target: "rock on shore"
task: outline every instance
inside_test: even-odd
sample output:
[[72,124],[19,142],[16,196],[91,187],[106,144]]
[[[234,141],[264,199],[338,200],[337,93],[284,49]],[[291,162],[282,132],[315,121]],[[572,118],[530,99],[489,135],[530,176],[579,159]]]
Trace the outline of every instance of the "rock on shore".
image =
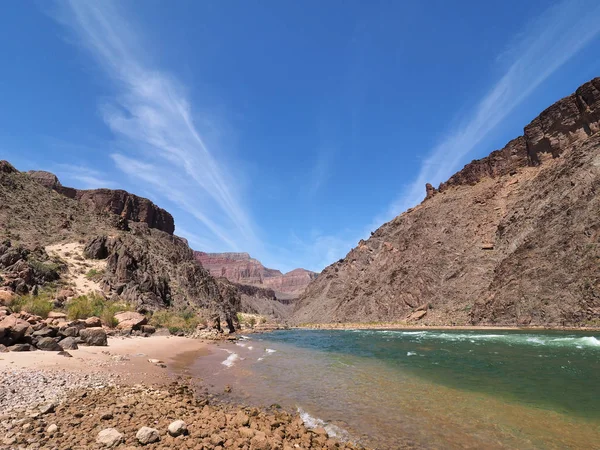
[[354,444],[340,442],[328,437],[323,429],[308,430],[300,417],[279,410],[237,407],[225,405],[211,405],[207,398],[196,397],[187,386],[175,382],[163,389],[154,389],[138,385],[131,387],[108,387],[94,390],[86,389],[72,390],[65,401],[46,414],[5,414],[0,420],[0,448],[45,448],[68,449],[109,448],[186,449],[214,449],[233,448],[253,450],[312,448],[316,449],[357,448]]

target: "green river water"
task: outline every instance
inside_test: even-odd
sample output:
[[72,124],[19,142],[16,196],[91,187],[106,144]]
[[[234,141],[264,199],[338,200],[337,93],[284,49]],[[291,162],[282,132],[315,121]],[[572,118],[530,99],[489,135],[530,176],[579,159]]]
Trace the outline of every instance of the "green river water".
[[447,331],[357,330],[291,330],[251,336],[242,342],[220,350],[228,353],[218,353],[224,364],[213,379],[233,384],[236,400],[260,404],[278,403],[285,407],[300,411],[308,425],[322,425],[337,436],[379,448],[447,448],[600,449],[600,334],[589,332]]

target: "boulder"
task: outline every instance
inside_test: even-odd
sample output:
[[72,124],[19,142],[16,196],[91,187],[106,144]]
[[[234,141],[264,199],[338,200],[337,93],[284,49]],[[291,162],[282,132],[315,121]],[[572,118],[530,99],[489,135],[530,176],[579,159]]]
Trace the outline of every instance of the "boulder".
[[178,436],[187,434],[188,432],[186,423],[182,420],[177,420],[173,422],[168,426],[168,432],[171,436],[176,437]]
[[118,313],[114,317],[118,322],[117,329],[139,329],[141,326],[146,324],[148,319],[145,315],[136,312],[130,311]]
[[78,346],[75,337],[70,336],[65,338],[59,342],[60,347],[64,350],[74,350],[78,349]]
[[29,344],[16,344],[9,347],[8,348],[9,351],[14,352],[30,351],[35,349]]
[[65,337],[75,337],[79,335],[80,329],[76,327],[67,327],[61,330],[60,334]]
[[46,326],[38,330],[33,332],[32,336],[35,337],[55,337],[59,331],[55,328]]
[[147,427],[143,427],[138,430],[136,436],[137,440],[143,445],[145,445],[157,442],[161,439],[159,435],[158,430],[151,428]]
[[108,249],[106,244],[107,240],[107,236],[97,236],[87,243],[85,247],[83,253],[86,258],[95,259],[106,259],[108,256]]
[[408,316],[407,320],[419,320],[424,317],[427,313],[427,310],[418,310],[409,316]]
[[5,345],[1,344],[0,345],[0,353],[4,353],[9,351],[7,347]]
[[142,333],[153,334],[157,331],[156,330],[154,326],[148,325],[142,325],[141,328]]
[[0,321],[0,329],[5,329],[9,330],[12,337],[17,340],[22,339],[25,334],[29,334],[28,329],[30,328],[30,324],[24,320],[18,318],[14,315],[6,317]]
[[105,447],[112,448],[117,446],[123,442],[124,438],[123,434],[122,434],[117,430],[113,428],[108,428],[99,432],[96,441],[96,443]]
[[85,320],[85,326],[88,328],[92,328],[101,327],[102,325],[101,319],[97,317],[90,317],[86,319]]
[[83,344],[91,346],[107,346],[107,335],[105,331],[101,328],[87,328],[81,330],[79,335],[82,340]]
[[49,312],[47,317],[50,319],[66,319],[67,317],[67,315],[66,314],[61,312],[52,311],[50,312]]
[[5,290],[0,290],[0,304],[10,304],[16,295],[11,291]]
[[36,342],[36,347],[41,350],[48,351],[56,351],[58,352],[63,350],[63,349],[54,338],[50,337],[40,337]]

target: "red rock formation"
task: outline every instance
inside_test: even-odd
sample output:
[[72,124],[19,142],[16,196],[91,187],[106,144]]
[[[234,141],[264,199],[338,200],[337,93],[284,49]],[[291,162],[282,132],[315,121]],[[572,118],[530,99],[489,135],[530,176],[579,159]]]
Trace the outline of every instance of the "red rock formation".
[[55,175],[46,171],[28,171],[28,175],[40,184],[70,198],[78,200],[99,212],[110,212],[118,215],[127,220],[146,223],[149,227],[161,230],[173,235],[175,227],[172,215],[149,200],[129,193],[123,190],[98,189],[90,190],[79,190],[63,186]]
[[273,277],[264,278],[262,283],[278,292],[282,292],[286,293],[299,295],[303,292],[310,282],[317,278],[317,274],[302,268],[297,268],[285,274]]
[[237,283],[270,288],[278,293],[290,294],[294,296],[301,294],[307,286],[318,275],[313,272],[303,269],[296,269],[285,274],[281,274],[281,271],[264,267],[261,262],[253,258],[247,253],[208,253],[196,251],[195,257],[213,276],[224,277],[233,282]]

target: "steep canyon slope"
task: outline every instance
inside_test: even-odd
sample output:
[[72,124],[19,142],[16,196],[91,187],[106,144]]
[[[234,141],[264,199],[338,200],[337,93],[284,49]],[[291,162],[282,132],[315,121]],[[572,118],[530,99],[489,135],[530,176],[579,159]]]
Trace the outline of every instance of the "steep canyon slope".
[[[215,280],[195,259],[193,252],[184,240],[174,235],[174,223],[171,215],[148,200],[120,190],[103,189],[82,191],[63,187],[55,176],[48,172],[20,172],[4,160],[0,163],[0,289],[9,294],[24,294],[42,287],[44,283],[75,279],[83,267],[82,255],[73,255],[79,260],[69,265],[62,259],[52,255],[58,249],[82,247],[84,255],[91,260],[105,260],[104,271],[97,276],[102,295],[108,299],[118,298],[131,303],[138,311],[154,311],[165,308],[194,311],[217,318],[231,329],[235,326],[236,314],[241,308],[241,296],[236,286],[224,279]],[[77,290],[76,286],[66,285],[69,290]]]
[[425,201],[377,229],[368,240],[363,240],[343,259],[329,266],[308,287],[296,306],[292,319],[297,323],[400,321],[433,325],[600,325],[600,77],[579,87],[576,92],[552,105],[525,127],[524,134],[483,159],[471,162],[437,189],[427,184]]

